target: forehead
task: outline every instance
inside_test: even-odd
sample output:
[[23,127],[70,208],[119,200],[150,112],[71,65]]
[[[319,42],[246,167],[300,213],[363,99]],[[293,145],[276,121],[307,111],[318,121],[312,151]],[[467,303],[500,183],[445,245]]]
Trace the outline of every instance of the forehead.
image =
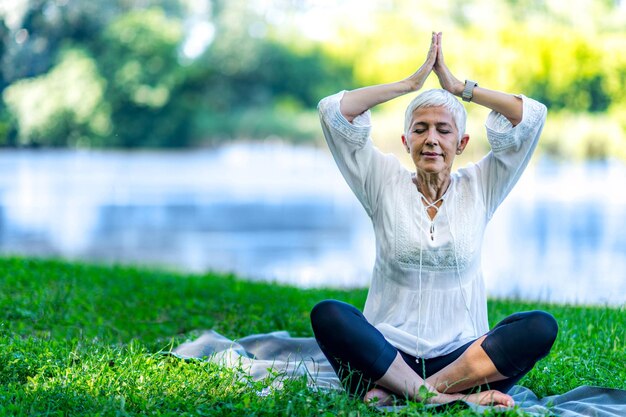
[[418,123],[424,123],[430,125],[444,123],[451,125],[454,128],[456,128],[455,122],[453,117],[450,111],[444,107],[440,106],[435,107],[422,107],[418,108],[413,111],[410,125],[412,126]]

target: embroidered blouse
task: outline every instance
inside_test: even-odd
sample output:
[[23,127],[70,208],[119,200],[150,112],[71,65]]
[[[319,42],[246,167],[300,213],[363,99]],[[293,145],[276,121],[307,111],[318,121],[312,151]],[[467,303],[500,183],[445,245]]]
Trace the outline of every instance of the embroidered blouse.
[[416,357],[430,358],[444,355],[488,332],[486,293],[481,268],[481,249],[485,227],[496,209],[519,179],[535,148],[545,121],[547,111],[543,104],[523,96],[523,119],[515,128],[503,115],[492,111],[486,121],[487,136],[492,150],[478,162],[452,173],[451,183],[443,198],[443,202],[433,221],[428,215],[419,192],[412,180],[413,173],[402,166],[396,156],[381,153],[373,144],[370,134],[370,111],[361,114],[350,123],[341,114],[339,105],[344,91],[322,99],[318,106],[323,132],[331,152],[343,176],[371,219],[376,239],[376,257],[364,311],[365,317],[397,348]]

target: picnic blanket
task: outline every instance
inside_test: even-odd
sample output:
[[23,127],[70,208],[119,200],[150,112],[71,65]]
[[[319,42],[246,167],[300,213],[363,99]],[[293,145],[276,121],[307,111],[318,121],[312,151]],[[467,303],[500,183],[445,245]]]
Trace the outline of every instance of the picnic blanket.
[[[281,378],[273,379],[271,385],[275,388],[280,388],[283,378],[300,378],[306,376],[309,385],[317,389],[342,389],[339,381],[331,366],[319,348],[314,338],[302,338],[292,337],[285,331],[251,335],[234,341],[214,331],[205,331],[197,339],[183,344],[172,350],[171,354],[182,359],[204,359],[228,367],[235,367],[248,374],[255,380],[262,380],[270,374],[269,369],[273,370],[273,375],[280,374]],[[626,390],[622,390],[588,386],[582,386],[562,394],[539,398],[530,390],[517,384],[509,393],[524,412],[539,416],[554,415],[566,417],[626,417]],[[479,412],[487,408],[468,403],[468,406]],[[397,407],[380,407],[384,410],[393,411]]]

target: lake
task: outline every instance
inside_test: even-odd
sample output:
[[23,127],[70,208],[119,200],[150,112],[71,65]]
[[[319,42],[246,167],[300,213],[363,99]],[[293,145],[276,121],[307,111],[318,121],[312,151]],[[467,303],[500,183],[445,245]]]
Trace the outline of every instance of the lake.
[[[0,152],[0,253],[164,267],[181,271],[202,272],[210,270],[232,272],[249,279],[276,281],[301,286],[366,287],[374,259],[374,241],[369,220],[338,172],[328,150],[275,143],[235,144],[212,150],[173,152],[146,152],[22,150]],[[619,162],[560,164],[537,158],[496,214],[488,228],[483,253],[483,269],[490,296],[573,303],[623,305],[626,300],[626,166]]]

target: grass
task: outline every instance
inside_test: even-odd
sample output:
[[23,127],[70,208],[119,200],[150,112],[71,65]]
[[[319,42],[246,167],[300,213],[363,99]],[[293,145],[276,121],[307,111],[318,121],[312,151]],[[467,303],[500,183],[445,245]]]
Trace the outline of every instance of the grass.
[[[295,336],[311,336],[308,314],[315,303],[326,298],[338,298],[362,308],[366,290],[300,289],[263,283],[247,282],[231,276],[213,275],[185,275],[154,270],[13,258],[0,260],[0,415],[252,415],[316,415],[373,416],[379,414],[341,393],[310,391],[302,380],[294,381],[264,397],[256,395],[265,384],[239,378],[235,372],[204,362],[185,362],[159,353],[197,335],[199,330],[212,328],[231,338],[283,329]],[[595,385],[626,389],[626,308],[560,306],[490,300],[491,324],[516,311],[540,308],[551,312],[560,323],[560,334],[552,353],[520,382],[542,396],[564,392],[580,385]],[[415,403],[401,411],[399,415],[430,415],[421,404]],[[440,415],[472,415],[470,411],[453,410]],[[520,415],[516,410],[506,415]]]

